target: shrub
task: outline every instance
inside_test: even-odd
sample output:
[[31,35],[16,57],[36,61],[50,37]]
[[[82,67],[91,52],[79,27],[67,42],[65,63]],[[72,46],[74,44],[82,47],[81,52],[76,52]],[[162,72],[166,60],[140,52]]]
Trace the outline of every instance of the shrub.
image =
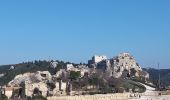
[[2,100],[8,100],[8,97],[6,95],[2,94]]
[[39,96],[35,96],[31,99],[36,100],[46,100],[48,99],[44,97],[41,95],[37,95]]

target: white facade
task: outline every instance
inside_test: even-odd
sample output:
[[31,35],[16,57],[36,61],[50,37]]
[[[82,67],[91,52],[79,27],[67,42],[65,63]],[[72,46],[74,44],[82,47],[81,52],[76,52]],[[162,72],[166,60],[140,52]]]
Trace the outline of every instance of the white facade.
[[3,88],[3,89],[2,93],[8,97],[9,100],[12,96],[14,91],[20,89],[22,87],[17,87],[9,86],[5,86],[1,88]]
[[107,57],[105,55],[101,56],[96,56],[96,54],[93,58],[94,63],[98,63],[102,61],[107,59]]
[[67,84],[66,83],[61,81],[61,88],[60,87],[60,83],[58,82],[57,81],[55,90],[60,90],[61,89],[62,91],[66,91],[66,88]]
[[14,88],[9,87],[7,88],[5,88],[5,94],[8,98],[8,99],[12,97],[13,89]]

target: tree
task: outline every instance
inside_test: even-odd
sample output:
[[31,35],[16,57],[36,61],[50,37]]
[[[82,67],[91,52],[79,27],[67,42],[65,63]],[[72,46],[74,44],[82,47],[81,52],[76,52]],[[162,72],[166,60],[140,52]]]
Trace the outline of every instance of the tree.
[[124,82],[124,80],[120,78],[115,78],[111,77],[108,81],[108,82],[111,87],[118,88],[122,85],[120,84]]
[[20,85],[21,88],[19,90],[19,94],[21,97],[22,98],[26,97],[25,96],[25,83],[23,81]]
[[52,90],[54,90],[56,87],[57,86],[53,83],[47,83],[47,86]]
[[[8,100],[8,97],[6,95],[2,94],[1,97],[2,95],[2,100]],[[1,98],[0,97],[0,99],[1,99]]]
[[35,88],[33,92],[33,96],[32,100],[46,100],[48,99],[42,96],[42,92],[37,88]]
[[70,79],[75,80],[79,78],[81,76],[80,71],[76,72],[74,71],[70,71]]
[[89,79],[89,84],[93,86],[94,89],[94,86],[98,86],[99,80],[97,77],[92,77],[94,78]]
[[33,96],[32,100],[46,100],[48,99],[42,96],[43,95],[39,95],[37,96]]

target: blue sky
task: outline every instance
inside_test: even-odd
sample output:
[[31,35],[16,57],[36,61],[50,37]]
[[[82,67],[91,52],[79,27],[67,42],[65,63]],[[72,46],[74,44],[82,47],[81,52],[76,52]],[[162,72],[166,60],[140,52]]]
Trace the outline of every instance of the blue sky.
[[85,62],[89,59],[94,55],[102,55],[104,54],[111,58],[112,57],[117,55],[122,52],[129,52],[134,55],[136,59],[142,67],[153,67],[157,68],[157,62],[161,63],[160,64],[161,68],[170,68],[170,5],[170,0],[47,0],[4,0],[0,2],[0,65],[17,63],[27,61],[42,59],[48,60],[49,59],[57,59],[61,60],[74,62],[78,63],[81,62]]

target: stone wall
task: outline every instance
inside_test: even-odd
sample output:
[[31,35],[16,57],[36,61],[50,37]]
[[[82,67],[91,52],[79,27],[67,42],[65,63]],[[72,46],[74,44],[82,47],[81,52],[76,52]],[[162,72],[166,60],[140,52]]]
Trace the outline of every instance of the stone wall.
[[130,99],[130,93],[118,93],[116,94],[101,94],[91,95],[87,95],[73,96],[67,96],[53,97],[49,97],[46,99],[51,100],[125,100]]
[[42,82],[38,83],[26,84],[25,87],[25,94],[26,96],[30,96],[31,97],[33,93],[35,88],[38,88],[40,92],[41,90],[42,94],[42,95],[46,97],[47,95],[48,87],[47,89],[47,84]]
[[12,96],[13,91],[5,91],[5,95],[9,98],[8,99]]

